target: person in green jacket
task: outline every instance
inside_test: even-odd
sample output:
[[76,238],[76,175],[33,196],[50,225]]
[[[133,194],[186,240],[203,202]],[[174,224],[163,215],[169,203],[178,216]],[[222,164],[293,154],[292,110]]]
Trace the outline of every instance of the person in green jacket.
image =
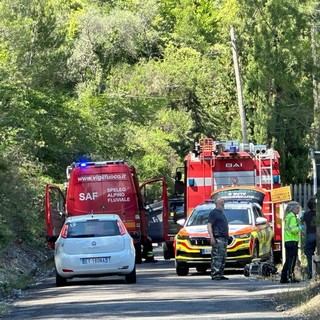
[[298,244],[299,240],[300,228],[299,220],[297,216],[300,211],[300,204],[295,201],[290,201],[287,205],[285,211],[284,227],[284,231],[285,253],[285,262],[283,266],[281,276],[280,283],[300,282],[294,278],[294,270],[297,258],[298,252]]

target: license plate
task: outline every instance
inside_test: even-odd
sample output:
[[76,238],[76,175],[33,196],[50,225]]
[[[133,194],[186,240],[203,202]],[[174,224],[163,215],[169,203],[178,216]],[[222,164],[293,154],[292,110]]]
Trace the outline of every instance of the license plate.
[[206,254],[204,255],[211,254],[211,249],[201,249],[201,254]]
[[98,257],[96,258],[82,258],[81,260],[82,264],[88,265],[89,264],[106,264],[110,263],[110,257]]

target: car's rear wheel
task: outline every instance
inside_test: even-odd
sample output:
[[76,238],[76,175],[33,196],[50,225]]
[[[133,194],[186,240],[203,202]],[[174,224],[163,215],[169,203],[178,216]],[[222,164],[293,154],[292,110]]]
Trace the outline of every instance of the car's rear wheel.
[[189,272],[189,267],[178,265],[180,264],[176,264],[176,272],[178,276],[187,276]]
[[67,279],[63,277],[61,277],[58,273],[57,271],[56,273],[56,286],[59,287],[65,286],[67,283]]
[[133,271],[130,273],[126,275],[125,274],[126,283],[131,284],[136,283],[136,268],[134,267]]

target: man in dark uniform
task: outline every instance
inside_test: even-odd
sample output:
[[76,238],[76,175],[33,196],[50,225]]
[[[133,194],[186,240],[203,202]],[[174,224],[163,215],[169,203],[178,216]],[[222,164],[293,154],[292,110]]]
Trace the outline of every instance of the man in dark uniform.
[[228,234],[229,232],[227,219],[223,212],[224,208],[224,199],[220,197],[215,201],[216,207],[209,214],[207,226],[208,231],[210,238],[210,242],[212,247],[211,256],[211,276],[212,280],[228,280],[228,278],[223,275],[226,261],[227,254]]
[[309,209],[309,211],[305,212],[301,218],[301,220],[305,223],[306,229],[306,239],[305,243],[304,252],[307,258],[307,275],[308,279],[312,279],[312,257],[314,254],[316,247],[316,210],[315,212],[316,206],[316,199],[314,198],[310,198],[307,205]]

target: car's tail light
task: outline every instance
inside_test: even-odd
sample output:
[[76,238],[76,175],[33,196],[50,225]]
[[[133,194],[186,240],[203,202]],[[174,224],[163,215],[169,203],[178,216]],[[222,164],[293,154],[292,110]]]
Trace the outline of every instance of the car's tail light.
[[122,221],[118,220],[117,219],[118,228],[119,226],[120,235],[123,235],[127,233],[126,227],[125,226]]
[[62,227],[61,234],[62,239],[63,238],[67,238],[68,225],[66,224]]

